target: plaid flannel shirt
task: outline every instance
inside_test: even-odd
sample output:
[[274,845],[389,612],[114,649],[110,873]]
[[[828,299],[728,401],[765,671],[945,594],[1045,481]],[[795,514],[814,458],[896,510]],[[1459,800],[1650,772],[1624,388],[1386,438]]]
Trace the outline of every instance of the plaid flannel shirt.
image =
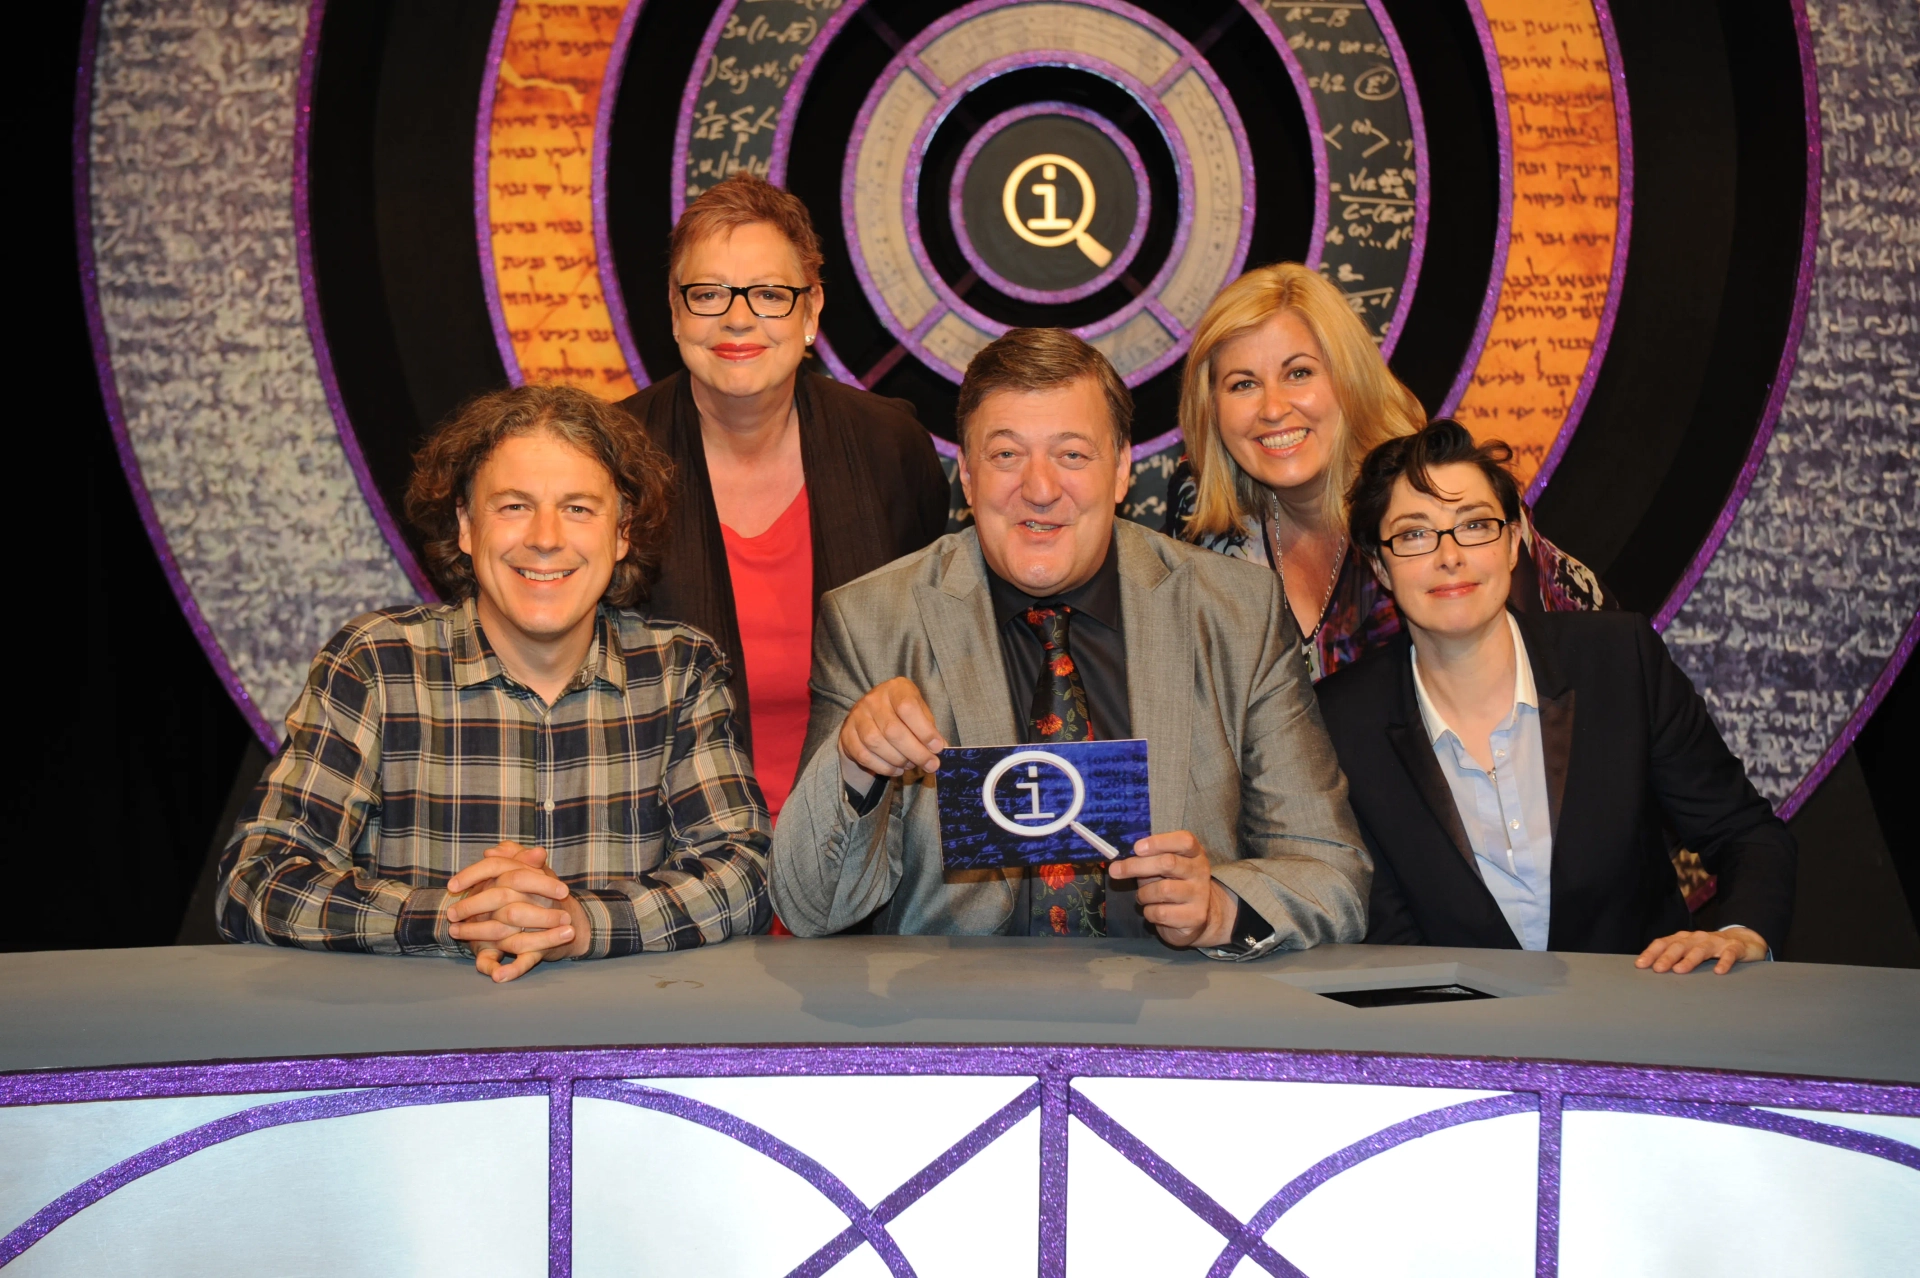
[[766,928],[771,915],[768,892],[769,819],[748,758],[733,737],[724,656],[700,631],[601,606],[587,661],[551,707],[504,671],[468,603],[385,610],[354,619],[319,653],[287,722],[287,743],[254,792],[222,857],[216,921],[228,940],[345,950],[470,957],[468,946],[450,937],[445,882],[504,839],[543,848],[591,920],[591,957],[690,947]]

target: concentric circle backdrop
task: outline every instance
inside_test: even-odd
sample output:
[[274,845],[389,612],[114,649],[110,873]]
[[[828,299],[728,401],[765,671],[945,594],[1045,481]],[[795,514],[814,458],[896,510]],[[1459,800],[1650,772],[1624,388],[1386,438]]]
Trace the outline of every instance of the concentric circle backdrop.
[[236,700],[270,746],[314,652],[348,616],[431,594],[398,513],[412,448],[461,398],[504,382],[563,380],[615,399],[679,367],[666,323],[665,234],[688,199],[734,171],[765,173],[807,200],[829,254],[819,360],[830,375],[909,400],[948,457],[955,386],[972,352],[1014,324],[1063,324],[1107,351],[1140,404],[1128,515],[1157,527],[1181,443],[1173,425],[1180,361],[1207,300],[1247,265],[1300,259],[1334,281],[1426,406],[1512,443],[1543,526],[1658,625],[1762,791],[1791,813],[1850,742],[1914,646],[1920,569],[1913,400],[1916,337],[1914,75],[1920,16],[1902,0],[1861,0],[1840,24],[1830,3],[1755,2],[1729,27],[1712,0],[1380,0],[1290,5],[1249,0],[980,0],[964,6],[906,0],[505,3],[492,12],[428,2],[94,0],[78,83],[75,168],[85,291],[103,390],[135,496],[183,608]]

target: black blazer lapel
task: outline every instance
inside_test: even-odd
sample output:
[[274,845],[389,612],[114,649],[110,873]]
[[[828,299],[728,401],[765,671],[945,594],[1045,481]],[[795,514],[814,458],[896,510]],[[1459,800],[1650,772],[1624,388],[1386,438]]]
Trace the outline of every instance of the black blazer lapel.
[[1476,945],[1498,948],[1521,946],[1484,882],[1451,789],[1429,739],[1415,693],[1409,640],[1404,638],[1390,649],[1398,666],[1397,695],[1391,720],[1384,731],[1418,795],[1461,859],[1467,877],[1452,890],[1463,893],[1452,902],[1459,922],[1475,936]]
[[1445,832],[1477,881],[1478,873],[1472,848],[1459,815],[1450,789],[1423,728],[1398,724],[1387,727],[1387,735],[1415,787],[1441,829]]
[[1576,692],[1565,678],[1554,658],[1548,639],[1536,622],[1524,614],[1515,614],[1525,643],[1538,697],[1551,835],[1557,848],[1561,814],[1570,764],[1575,712]]

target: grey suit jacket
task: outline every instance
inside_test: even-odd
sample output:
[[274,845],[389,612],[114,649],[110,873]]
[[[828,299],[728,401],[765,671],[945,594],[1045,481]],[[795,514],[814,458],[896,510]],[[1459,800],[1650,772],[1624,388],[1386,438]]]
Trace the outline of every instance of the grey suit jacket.
[[[1190,830],[1208,847],[1215,876],[1271,923],[1284,949],[1360,940],[1366,929],[1371,862],[1348,805],[1346,783],[1319,715],[1296,626],[1271,571],[1116,521],[1123,624],[1128,656],[1128,693],[1134,731],[1148,740],[1153,830]],[[933,776],[912,773],[892,781],[874,808],[861,817],[845,799],[835,739],[849,709],[873,686],[902,675],[919,686],[946,741],[959,746],[1019,742],[984,562],[975,531],[968,528],[822,596],[816,622],[811,685],[812,714],[798,781],[781,814],[772,848],[771,892],[780,918],[799,936],[829,935],[873,916],[873,930],[886,933],[993,934],[1010,930],[1022,870],[944,874]],[[1107,897],[1110,936],[1150,935],[1129,883],[1114,882]]]

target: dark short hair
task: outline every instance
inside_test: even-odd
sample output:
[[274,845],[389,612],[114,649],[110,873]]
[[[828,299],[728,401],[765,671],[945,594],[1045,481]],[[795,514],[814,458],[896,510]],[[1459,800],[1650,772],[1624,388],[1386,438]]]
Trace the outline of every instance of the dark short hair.
[[477,588],[471,558],[459,548],[459,510],[470,502],[473,479],[497,447],[508,438],[544,431],[600,462],[611,475],[620,500],[620,525],[629,542],[628,553],[616,564],[603,600],[615,607],[630,607],[644,599],[667,536],[672,462],[625,411],[582,390],[562,385],[527,385],[486,393],[469,400],[435,430],[416,454],[406,500],[406,513],[423,538],[427,570],[445,599],[457,602],[471,597]]
[[1507,520],[1514,521],[1520,517],[1520,490],[1507,465],[1513,454],[1507,443],[1493,438],[1477,444],[1466,428],[1450,418],[1436,418],[1412,435],[1392,438],[1367,454],[1347,495],[1350,537],[1355,546],[1374,553],[1383,544],[1378,530],[1390,506],[1395,482],[1404,477],[1415,490],[1442,501],[1452,497],[1436,488],[1429,473],[1432,467],[1461,463],[1477,464],[1492,487]]
[[819,284],[824,260],[820,241],[805,205],[798,197],[754,174],[743,171],[721,181],[689,202],[671,233],[669,245],[669,285],[680,285],[679,269],[687,253],[696,244],[716,236],[729,235],[746,225],[765,224],[780,232],[796,252],[806,285]]
[[959,393],[955,413],[958,441],[965,448],[968,422],[988,396],[1003,391],[1026,393],[1056,389],[1089,377],[1096,379],[1109,412],[1117,452],[1125,454],[1130,446],[1133,411],[1133,395],[1105,355],[1066,329],[1050,327],[1013,328],[980,350],[969,363]]

